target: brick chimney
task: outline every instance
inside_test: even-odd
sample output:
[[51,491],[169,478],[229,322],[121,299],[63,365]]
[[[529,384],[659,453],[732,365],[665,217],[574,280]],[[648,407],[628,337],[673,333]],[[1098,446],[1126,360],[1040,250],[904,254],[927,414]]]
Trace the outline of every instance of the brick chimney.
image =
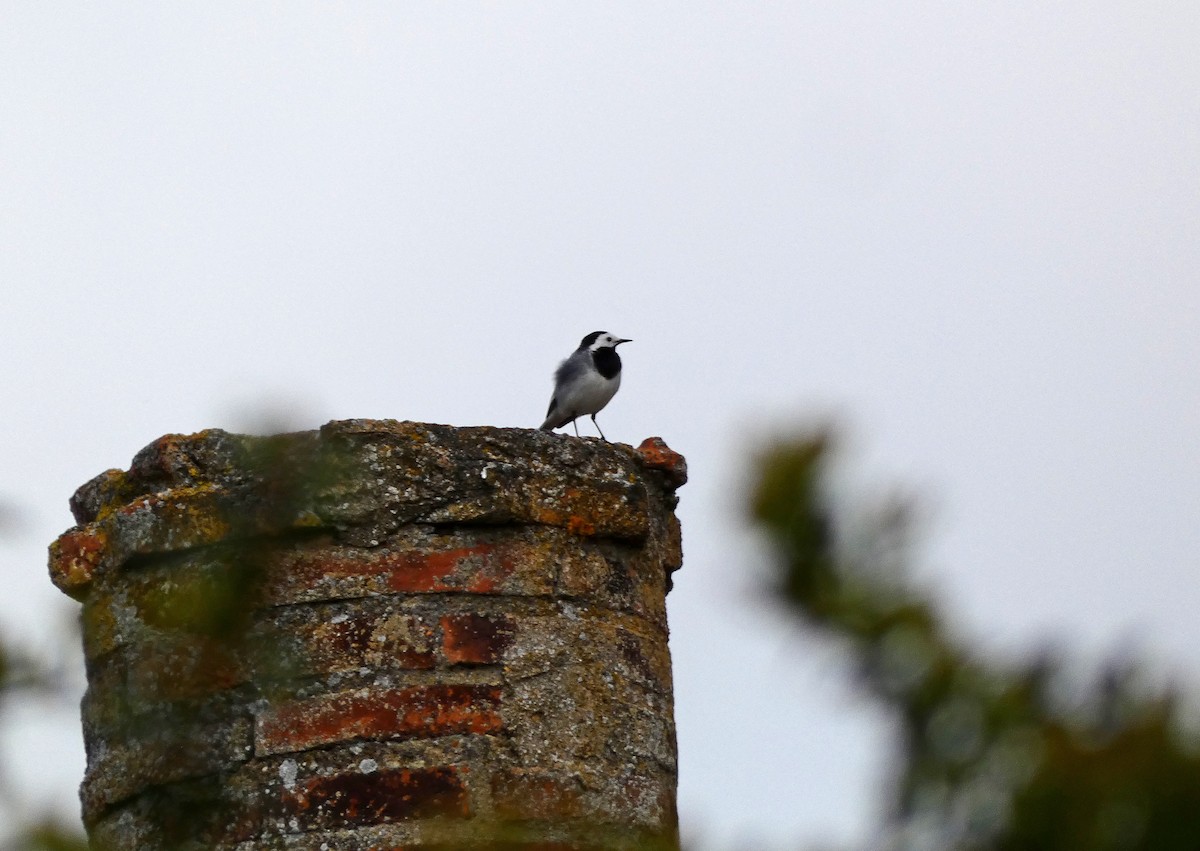
[[80,794],[92,848],[108,851],[171,849],[669,849],[677,846],[676,751],[665,597],[681,558],[675,491],[686,479],[685,461],[654,437],[638,448],[520,429],[463,428],[403,422],[350,420],[332,423],[315,432],[253,438],[216,431],[161,438],[136,456],[129,472],[110,470],[80,488],[70,502],[78,524],[51,546],[50,575],[63,591],[81,602],[88,689],[82,708],[87,767]]

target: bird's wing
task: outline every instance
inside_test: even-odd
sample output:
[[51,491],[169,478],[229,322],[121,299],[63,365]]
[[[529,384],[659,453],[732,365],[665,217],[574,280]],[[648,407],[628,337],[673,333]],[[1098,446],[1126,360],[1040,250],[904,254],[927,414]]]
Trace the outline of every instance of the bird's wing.
[[555,380],[556,392],[567,383],[581,375],[588,368],[588,360],[591,356],[590,352],[583,350],[574,353],[560,364],[555,373]]
[[555,390],[549,405],[543,429],[560,427],[570,421],[570,418],[554,418],[555,412],[561,397],[563,389],[567,384],[581,376],[587,369],[587,359],[591,353],[586,351],[577,351],[560,364],[555,373]]

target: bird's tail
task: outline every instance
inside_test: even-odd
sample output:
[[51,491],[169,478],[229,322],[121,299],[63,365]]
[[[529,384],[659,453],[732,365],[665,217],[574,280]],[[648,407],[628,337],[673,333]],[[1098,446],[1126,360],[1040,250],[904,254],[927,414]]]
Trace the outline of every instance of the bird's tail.
[[550,431],[565,425],[570,422],[570,418],[563,417],[561,411],[557,410],[557,395],[552,399],[548,408],[546,418],[540,427],[541,430]]

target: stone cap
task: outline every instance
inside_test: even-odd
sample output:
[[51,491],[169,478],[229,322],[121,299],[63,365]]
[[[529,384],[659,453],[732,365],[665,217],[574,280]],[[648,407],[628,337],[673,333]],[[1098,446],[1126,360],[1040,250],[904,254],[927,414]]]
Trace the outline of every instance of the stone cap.
[[[402,421],[354,419],[330,422],[318,430],[262,437],[237,435],[214,429],[191,435],[165,435],[137,453],[128,471],[108,470],[79,488],[69,503],[78,524],[51,545],[49,567],[52,580],[65,594],[82,600],[97,577],[138,556],[184,550],[217,542],[305,529],[334,531],[345,544],[371,547],[404,524],[511,523],[556,526],[582,536],[638,541],[647,538],[657,517],[677,504],[675,490],[687,481],[686,461],[655,436],[637,448],[528,429],[453,426]],[[682,562],[677,546],[671,570]]]

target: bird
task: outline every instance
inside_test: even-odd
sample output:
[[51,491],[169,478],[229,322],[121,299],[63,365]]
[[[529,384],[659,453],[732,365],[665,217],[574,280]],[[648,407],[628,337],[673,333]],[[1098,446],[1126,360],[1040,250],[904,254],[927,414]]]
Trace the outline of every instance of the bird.
[[616,347],[633,340],[619,338],[608,332],[596,331],[585,336],[576,350],[560,364],[555,373],[555,385],[546,418],[540,428],[549,431],[571,423],[579,437],[576,417],[589,414],[603,441],[608,442],[596,420],[596,414],[608,404],[620,386],[622,365]]

